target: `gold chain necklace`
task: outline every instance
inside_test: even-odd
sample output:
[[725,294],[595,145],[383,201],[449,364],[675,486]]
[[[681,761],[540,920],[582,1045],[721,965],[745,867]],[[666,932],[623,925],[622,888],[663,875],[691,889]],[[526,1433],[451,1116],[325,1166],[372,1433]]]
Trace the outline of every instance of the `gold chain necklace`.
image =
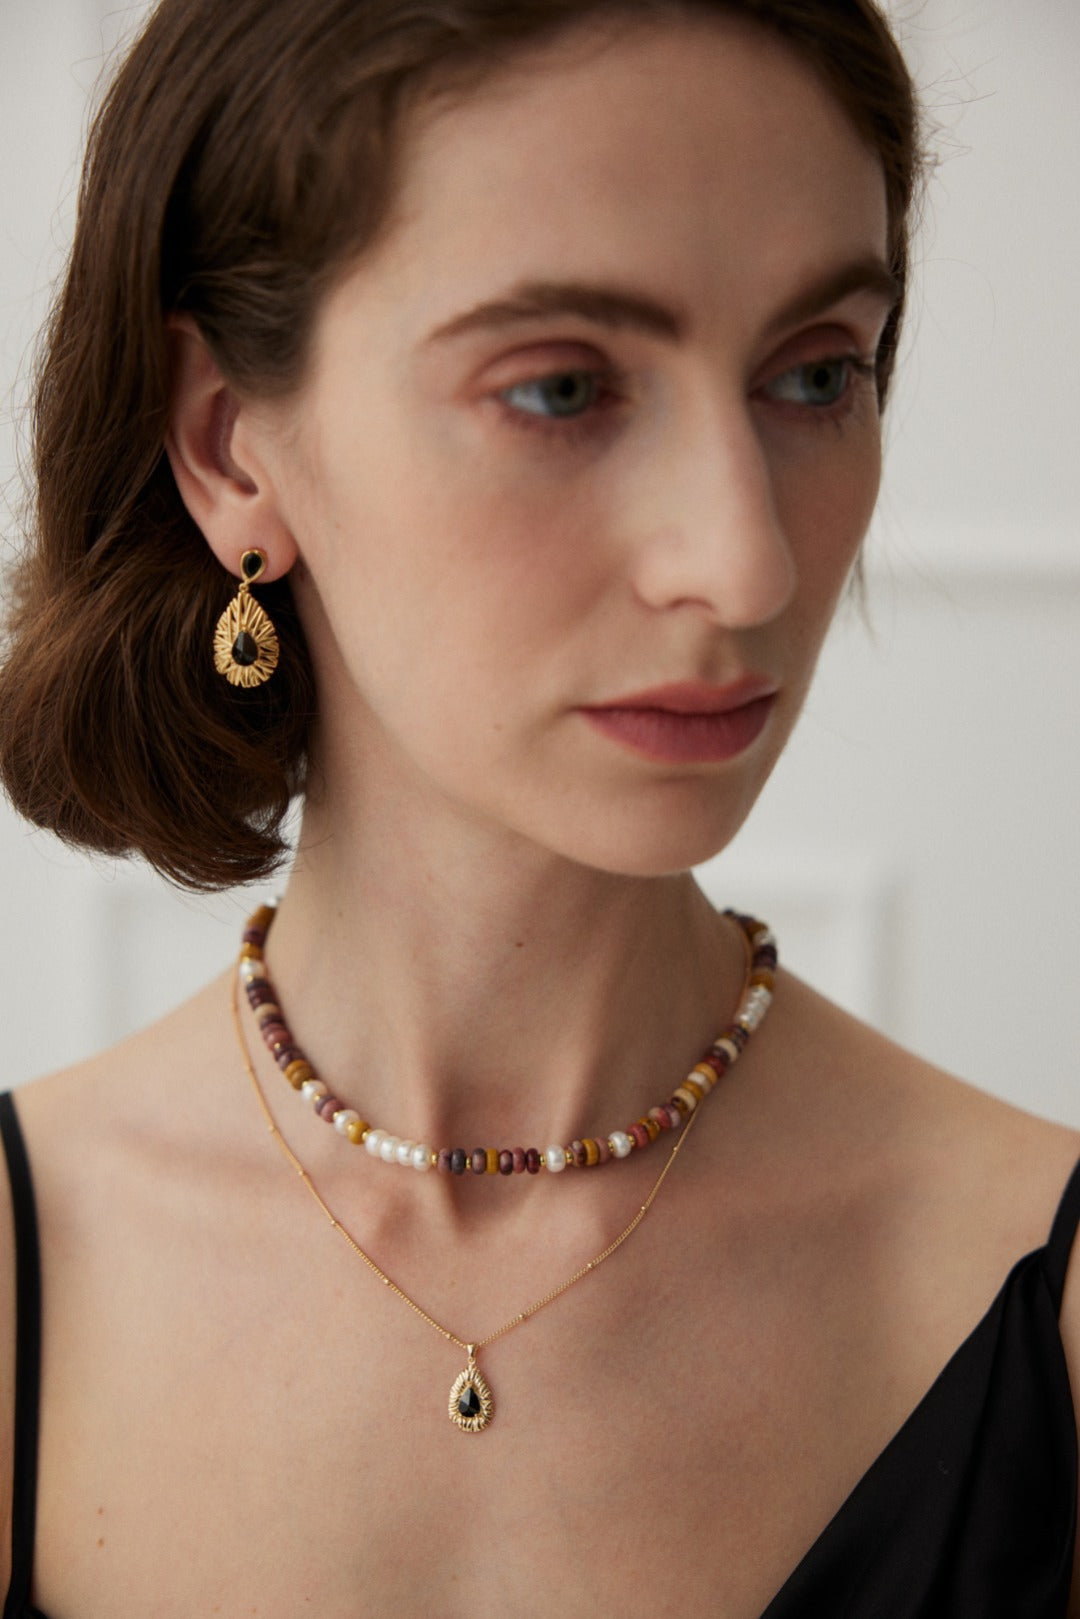
[[[231,975],[231,1009],[241,1057],[270,1134],[281,1151],[331,1225],[374,1275],[419,1317],[448,1342],[453,1343],[467,1354],[467,1364],[452,1384],[447,1408],[449,1419],[465,1432],[479,1432],[488,1426],[494,1414],[494,1399],[489,1385],[477,1363],[477,1352],[516,1328],[556,1300],[610,1258],[635,1231],[651,1207],[698,1117],[698,1108],[692,1109],[649,1193],[628,1224],[610,1244],[560,1284],[484,1337],[468,1341],[444,1326],[419,1305],[366,1252],[328,1206],[301,1161],[283,1137],[271,1113],[254,1067],[242,1025],[238,996],[239,976]],[[752,1027],[756,1028],[760,1015],[754,1016]],[[747,1038],[751,1029],[745,1026],[743,1032]]]

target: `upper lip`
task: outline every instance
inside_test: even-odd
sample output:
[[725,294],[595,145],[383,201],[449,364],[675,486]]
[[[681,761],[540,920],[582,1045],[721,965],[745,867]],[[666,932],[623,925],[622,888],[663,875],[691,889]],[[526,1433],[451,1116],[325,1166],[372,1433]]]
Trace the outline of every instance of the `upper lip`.
[[747,673],[721,686],[694,680],[673,682],[623,695],[598,703],[583,705],[593,710],[616,709],[653,709],[682,714],[718,714],[741,707],[755,700],[775,694],[778,689],[776,682],[762,675]]

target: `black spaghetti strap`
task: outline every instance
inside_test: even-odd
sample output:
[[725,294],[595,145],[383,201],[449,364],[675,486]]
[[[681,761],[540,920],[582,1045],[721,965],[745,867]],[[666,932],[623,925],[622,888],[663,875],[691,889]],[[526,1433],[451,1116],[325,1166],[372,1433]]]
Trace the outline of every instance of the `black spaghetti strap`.
[[1073,1242],[1080,1219],[1080,1161],[1073,1171],[1063,1193],[1046,1247],[1045,1256],[1045,1271],[1056,1311],[1060,1309],[1066,1275]]
[[16,1302],[17,1312],[13,1475],[12,1572],[2,1619],[11,1619],[29,1609],[35,1532],[40,1372],[41,1315],[40,1259],[37,1224],[30,1168],[11,1093],[0,1094],[0,1128],[11,1190],[16,1252]]

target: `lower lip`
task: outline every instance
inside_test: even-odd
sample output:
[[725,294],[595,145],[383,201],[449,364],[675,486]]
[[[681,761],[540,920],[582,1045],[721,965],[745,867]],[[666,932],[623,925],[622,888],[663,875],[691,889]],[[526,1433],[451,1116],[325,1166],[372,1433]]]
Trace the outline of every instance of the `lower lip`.
[[684,714],[661,709],[641,708],[586,709],[581,711],[596,729],[642,756],[661,763],[712,763],[730,760],[743,752],[761,735],[776,697],[772,694],[724,712]]

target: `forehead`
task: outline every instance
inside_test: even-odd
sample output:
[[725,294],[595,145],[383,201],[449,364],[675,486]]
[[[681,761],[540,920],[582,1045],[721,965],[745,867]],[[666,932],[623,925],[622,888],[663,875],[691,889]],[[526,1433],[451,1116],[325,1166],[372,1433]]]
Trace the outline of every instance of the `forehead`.
[[393,309],[432,323],[492,291],[492,282],[536,278],[627,281],[670,292],[707,319],[745,304],[748,290],[756,307],[786,300],[794,286],[849,259],[884,255],[887,224],[882,166],[813,69],[764,27],[721,13],[578,26],[546,45],[526,49],[465,93],[431,100],[414,111],[404,133],[400,189],[392,223],[372,270],[393,293]]

